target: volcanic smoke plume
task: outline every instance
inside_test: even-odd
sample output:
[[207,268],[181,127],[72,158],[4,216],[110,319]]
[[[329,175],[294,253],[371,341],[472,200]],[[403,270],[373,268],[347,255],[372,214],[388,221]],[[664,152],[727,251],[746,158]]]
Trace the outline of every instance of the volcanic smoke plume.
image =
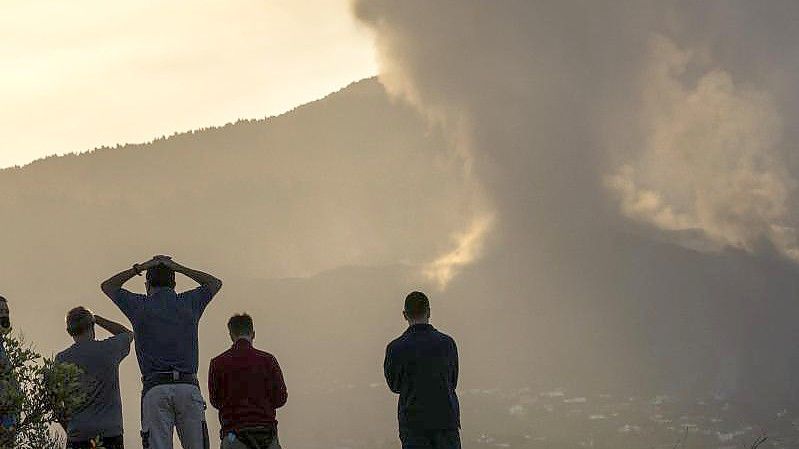
[[[799,258],[796,230],[797,129],[790,124],[799,111],[799,29],[792,20],[799,16],[799,3],[788,0],[756,4],[742,0],[708,2],[636,0],[608,1],[354,0],[354,12],[376,35],[383,84],[449,133],[453,147],[475,184],[473,216],[465,217],[457,251],[431,264],[432,275],[452,292],[481,278],[498,309],[490,313],[517,331],[499,331],[503,338],[523,338],[536,355],[519,363],[542,363],[525,371],[572,371],[591,366],[594,378],[623,378],[634,383],[713,387],[727,393],[743,388],[718,379],[747,379],[747,375],[763,376],[756,364],[777,363],[788,373],[794,366],[778,353],[783,339],[795,334],[793,326],[778,317],[793,310],[794,261]],[[471,263],[476,265],[460,282],[453,272]],[[769,331],[750,329],[769,322]],[[558,341],[550,346],[538,340]]]

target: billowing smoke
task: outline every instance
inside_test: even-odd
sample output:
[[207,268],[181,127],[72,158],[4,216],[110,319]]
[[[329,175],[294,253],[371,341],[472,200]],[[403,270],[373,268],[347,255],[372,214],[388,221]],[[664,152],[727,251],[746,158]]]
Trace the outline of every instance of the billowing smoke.
[[[354,13],[375,33],[383,83],[391,93],[410,102],[451,136],[453,148],[484,198],[465,219],[458,248],[430,265],[433,278],[455,295],[489,297],[495,308],[477,307],[483,317],[496,320],[491,349],[508,372],[525,369],[541,378],[565,375],[578,379],[634,379],[671,385],[735,390],[756,375],[761,385],[776,385],[783,381],[761,377],[798,368],[779,354],[779,345],[794,329],[780,318],[795,311],[791,295],[795,266],[784,257],[797,258],[795,180],[799,161],[795,150],[799,129],[791,124],[799,110],[799,46],[799,3],[786,0],[756,3],[740,0],[701,2],[674,0],[570,1],[499,0],[354,0]],[[503,338],[521,338],[530,345],[525,355],[501,349]],[[766,359],[780,369],[761,370]]]
[[[767,27],[797,10],[790,2],[771,2],[759,11],[742,1],[716,2],[712,5],[675,1],[660,2],[404,1],[356,0],[355,13],[376,32],[384,83],[391,92],[410,101],[434,121],[449,129],[466,165],[475,164],[476,179],[486,185],[504,226],[543,224],[542,233],[586,219],[595,224],[608,209],[663,230],[700,232],[706,248],[737,247],[753,250],[765,240],[792,257],[796,255],[795,233],[789,212],[794,184],[789,165],[783,113],[792,106],[775,98],[796,63],[796,44],[779,49],[787,29]],[[737,51],[756,53],[748,58],[733,54]]]
[[[789,219],[788,206],[794,182],[778,150],[783,138],[782,121],[774,99],[766,89],[736,84],[730,72],[714,66],[711,57],[698,51],[682,50],[664,36],[653,36],[638,90],[640,118],[632,125],[641,131],[642,139],[629,154],[630,159],[613,175],[608,177],[608,184],[619,196],[623,212],[628,216],[670,231],[700,230],[714,246],[735,246],[753,250],[761,240],[766,239],[792,258],[797,256],[795,231]],[[690,83],[683,79],[691,63],[700,71]]]
[[472,222],[468,230],[454,236],[455,248],[451,251],[442,255],[425,267],[424,274],[438,285],[441,289],[445,288],[461,268],[477,259],[483,251],[484,241],[492,226],[493,218],[489,215],[483,215]]

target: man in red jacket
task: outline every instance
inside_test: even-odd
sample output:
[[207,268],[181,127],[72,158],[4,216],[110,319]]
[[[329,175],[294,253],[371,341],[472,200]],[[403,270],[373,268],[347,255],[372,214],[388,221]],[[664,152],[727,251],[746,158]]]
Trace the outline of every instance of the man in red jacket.
[[209,381],[210,402],[219,412],[219,416],[222,427],[222,449],[280,449],[277,431],[276,409],[282,407],[287,402],[287,391],[279,364],[274,356],[254,348],[252,343],[255,338],[255,333],[252,318],[246,314],[233,316],[227,324],[233,344],[232,348],[212,360],[210,364]]

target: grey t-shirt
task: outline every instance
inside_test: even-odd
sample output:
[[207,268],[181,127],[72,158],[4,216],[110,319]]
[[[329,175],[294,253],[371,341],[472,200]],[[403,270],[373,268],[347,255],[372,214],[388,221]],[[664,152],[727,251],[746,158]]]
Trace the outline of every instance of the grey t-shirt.
[[124,289],[119,290],[111,298],[131,322],[136,336],[136,348],[139,365],[146,384],[147,379],[158,373],[177,371],[189,374],[196,374],[198,370],[198,325],[205,309],[214,295],[207,287],[201,286],[195,289],[180,293],[168,288],[156,288],[149,296],[133,293]]
[[87,341],[74,344],[56,356],[56,362],[77,365],[83,372],[81,381],[87,395],[87,402],[79,411],[70,418],[67,431],[69,441],[85,441],[98,436],[107,437],[119,436],[123,434],[123,418],[119,379],[119,364],[129,353],[133,335],[125,333],[99,341]]

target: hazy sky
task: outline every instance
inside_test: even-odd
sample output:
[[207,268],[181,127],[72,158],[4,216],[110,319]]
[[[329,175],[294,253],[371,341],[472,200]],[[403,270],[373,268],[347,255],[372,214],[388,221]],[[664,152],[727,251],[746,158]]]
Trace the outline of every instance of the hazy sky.
[[0,167],[24,163],[49,154],[86,150],[103,145],[144,141],[165,134],[233,121],[276,114],[329,93],[355,80],[376,74],[371,37],[353,19],[347,0],[162,0],[158,1],[108,0],[5,0],[0,21]]

